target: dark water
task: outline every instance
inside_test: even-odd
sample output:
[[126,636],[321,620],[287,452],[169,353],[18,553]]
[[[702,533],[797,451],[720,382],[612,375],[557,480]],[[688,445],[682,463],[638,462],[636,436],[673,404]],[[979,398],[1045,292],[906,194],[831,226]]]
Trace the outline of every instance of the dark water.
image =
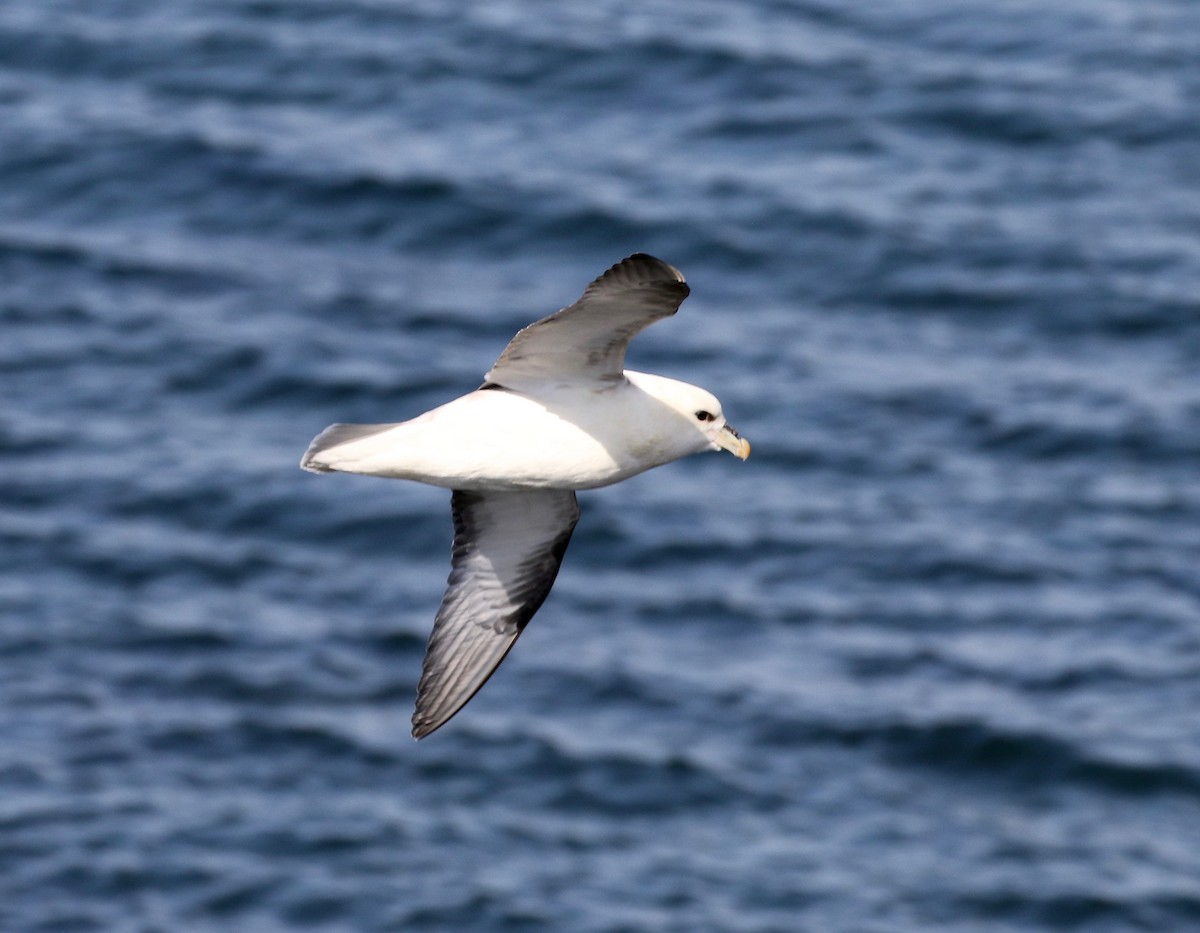
[[[2,931],[1100,931],[1200,929],[1200,9],[1189,0],[894,2],[385,2],[381,0],[45,0],[0,5],[0,923]],[[705,384],[755,446],[750,461],[702,455],[583,497],[584,515],[554,593],[501,672],[449,727],[418,746],[406,734],[424,641],[449,567],[448,495],[411,484],[302,474],[296,460],[327,422],[401,420],[473,387],[517,327],[573,299],[592,276],[637,249],[681,266],[694,288],[680,315],[637,341],[630,364]]]

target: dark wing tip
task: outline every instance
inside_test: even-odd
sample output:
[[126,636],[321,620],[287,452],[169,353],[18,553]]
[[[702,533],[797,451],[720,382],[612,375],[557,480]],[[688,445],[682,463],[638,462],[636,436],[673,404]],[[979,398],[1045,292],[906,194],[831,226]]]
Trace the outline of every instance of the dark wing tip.
[[414,716],[412,722],[411,736],[415,741],[419,741],[431,734],[447,722],[452,716],[438,720],[425,718],[420,721]]
[[663,261],[646,253],[635,253],[613,265],[590,284],[585,294],[592,293],[611,287],[626,288],[651,288],[660,289],[677,296],[680,303],[691,292],[680,270]]
[[610,267],[609,273],[624,269],[631,273],[636,271],[638,275],[649,275],[655,278],[664,278],[685,284],[685,279],[682,273],[675,267],[649,254],[639,252],[633,254]]
[[[419,690],[416,708],[411,718],[412,727],[411,732],[413,739],[419,741],[436,731],[448,722],[470,702],[499,668],[521,633],[520,628],[513,636],[498,658],[469,692],[458,694],[451,699],[446,696],[431,697]],[[429,656],[427,652],[426,662],[428,666]],[[428,669],[427,665],[422,674]]]

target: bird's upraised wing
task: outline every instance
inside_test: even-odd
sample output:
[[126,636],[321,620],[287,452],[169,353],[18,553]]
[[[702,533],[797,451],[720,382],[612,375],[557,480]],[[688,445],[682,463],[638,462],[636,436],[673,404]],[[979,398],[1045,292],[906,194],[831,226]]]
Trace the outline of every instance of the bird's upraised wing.
[[590,284],[577,302],[519,331],[486,376],[488,383],[519,390],[552,381],[610,383],[622,381],[625,351],[631,339],[644,328],[662,318],[673,315],[690,290],[679,270],[649,255],[639,253],[622,260]]
[[456,490],[451,497],[455,531],[451,570],[446,591],[428,642],[413,720],[413,736],[419,740],[443,725],[472,698],[497,668],[550,591],[580,512],[573,490],[523,490],[476,492]]

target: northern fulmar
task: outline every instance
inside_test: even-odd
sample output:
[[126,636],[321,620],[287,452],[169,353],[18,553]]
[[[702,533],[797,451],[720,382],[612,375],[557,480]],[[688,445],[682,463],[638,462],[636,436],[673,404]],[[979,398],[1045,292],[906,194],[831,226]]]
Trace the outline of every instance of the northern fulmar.
[[639,252],[623,260],[592,282],[577,302],[517,332],[476,390],[405,422],[386,424],[335,424],[322,431],[309,446],[299,465],[313,472],[338,471],[417,481],[451,489],[454,530],[451,574],[428,642],[412,723],[412,735],[419,740],[443,725],[475,695],[501,662],[548,595],[579,516],[576,491],[610,485],[654,467],[706,450],[725,450],[745,460],[751,447],[726,420],[718,400],[704,389],[669,378],[624,369],[625,351],[633,336],[655,321],[674,314],[690,291],[680,271],[660,260]]

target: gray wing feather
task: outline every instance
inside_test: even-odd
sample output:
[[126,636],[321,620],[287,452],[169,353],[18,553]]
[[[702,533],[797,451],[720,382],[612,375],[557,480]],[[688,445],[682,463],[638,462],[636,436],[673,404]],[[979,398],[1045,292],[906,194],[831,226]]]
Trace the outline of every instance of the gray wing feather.
[[574,491],[530,490],[475,492],[456,490],[451,497],[455,530],[451,574],[428,644],[413,719],[413,736],[419,740],[444,724],[473,697],[497,668],[550,591],[580,512]]
[[660,260],[640,252],[624,259],[591,283],[577,302],[517,332],[487,376],[488,382],[515,389],[550,380],[613,382],[623,379],[625,351],[633,336],[659,319],[673,315],[690,291],[680,271]]

